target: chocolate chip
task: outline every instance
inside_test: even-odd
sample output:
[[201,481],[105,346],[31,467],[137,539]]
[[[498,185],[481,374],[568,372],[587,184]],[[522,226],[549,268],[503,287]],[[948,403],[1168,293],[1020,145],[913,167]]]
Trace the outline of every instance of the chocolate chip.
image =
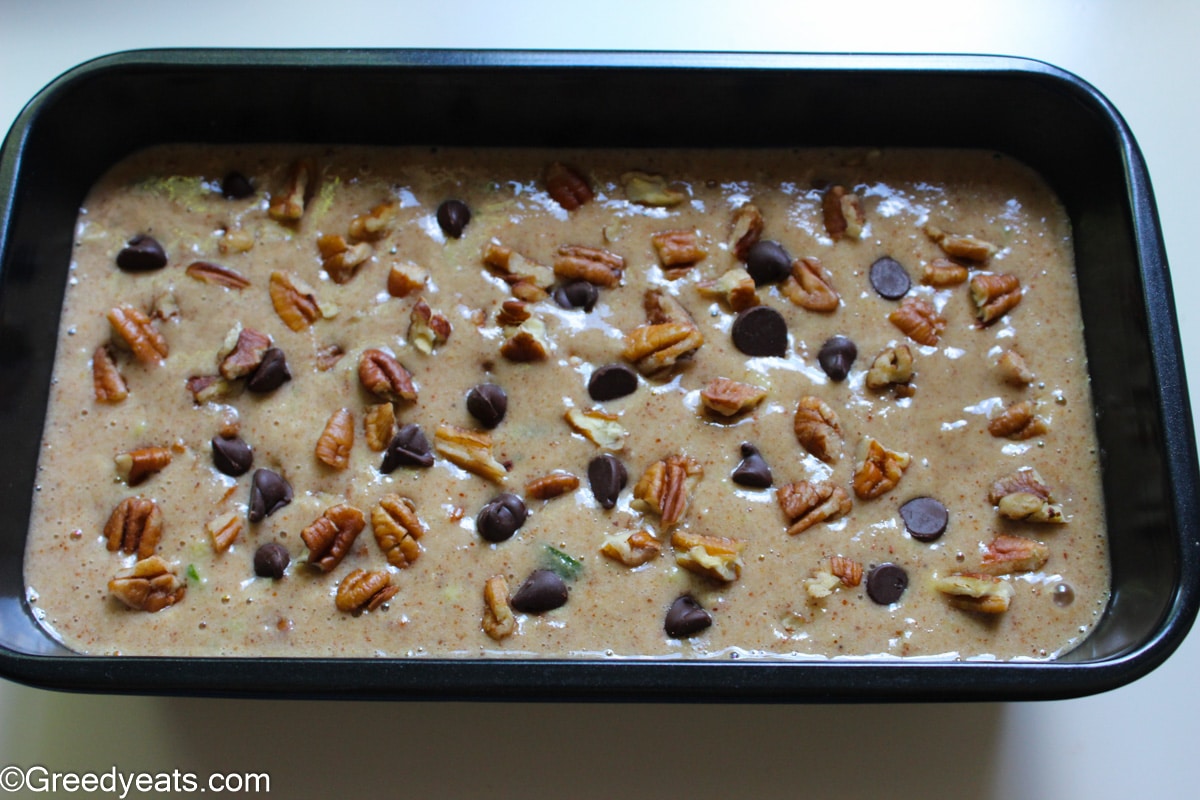
[[476,518],[476,528],[481,537],[487,541],[496,543],[505,541],[512,537],[527,519],[527,509],[520,497],[510,493],[501,493],[484,505]]
[[268,542],[257,549],[254,556],[254,571],[257,576],[278,579],[282,578],[287,567],[290,562],[290,556],[286,548],[276,542]]
[[158,270],[167,265],[167,257],[161,244],[151,236],[143,234],[138,234],[128,241],[126,245],[118,254],[116,258],[116,264],[122,270],[128,272],[144,272]]
[[474,387],[467,393],[466,404],[468,412],[485,427],[489,429],[495,428],[503,419],[506,413],[508,399],[506,393],[500,386],[490,383],[484,383]]
[[252,184],[248,178],[238,171],[231,171],[224,178],[221,184],[222,194],[226,199],[243,199],[254,194],[254,189]]
[[511,598],[511,608],[524,613],[539,613],[559,608],[568,601],[568,589],[564,580],[551,570],[539,569],[534,571],[530,575]]
[[583,279],[558,285],[553,292],[553,298],[559,306],[565,309],[576,309],[581,308],[586,312],[591,312],[599,298],[599,288]]
[[282,476],[268,469],[257,469],[254,474],[252,482],[248,517],[251,522],[258,522],[290,503],[293,498],[293,491],[291,486]]
[[224,474],[235,477],[245,474],[251,467],[253,463],[253,451],[247,443],[239,438],[226,438],[218,436],[213,438],[211,442],[213,462],[215,467]]
[[287,365],[285,355],[281,349],[272,347],[264,352],[262,361],[250,376],[246,385],[248,390],[255,393],[267,393],[273,391],[292,378]]
[[904,296],[911,287],[911,280],[905,268],[898,262],[890,257],[885,256],[872,263],[869,272],[869,281],[875,291],[883,297],[890,300],[897,300]]
[[410,423],[401,427],[387,447],[380,469],[382,473],[389,474],[400,466],[407,466],[427,468],[433,466],[434,460],[430,445],[418,425]]
[[866,580],[867,595],[877,604],[888,605],[897,601],[904,593],[908,584],[908,577],[906,571],[901,567],[892,563],[884,563],[874,567],[869,573]]
[[732,338],[734,346],[741,352],[750,356],[784,356],[787,352],[787,326],[781,314],[773,308],[760,305],[740,311],[732,325]]
[[471,217],[469,207],[461,201],[452,199],[443,202],[438,208],[436,214],[437,222],[445,234],[450,237],[456,239],[460,238]]
[[742,460],[732,473],[732,480],[737,484],[754,488],[768,488],[773,484],[773,478],[770,468],[755,446],[749,443],[741,443]]
[[666,615],[664,627],[666,634],[672,638],[685,638],[712,626],[712,616],[700,606],[698,602],[690,595],[684,595],[677,598],[672,604]]
[[786,279],[791,273],[792,257],[778,242],[770,240],[760,240],[750,247],[746,255],[746,268],[757,286],[778,282]]
[[590,487],[597,502],[605,509],[613,508],[621,491],[627,483],[627,471],[623,464],[614,456],[610,454],[603,454],[592,459],[588,466],[588,475]]
[[638,379],[636,373],[625,364],[615,363],[600,367],[593,372],[588,383],[588,393],[593,400],[600,401],[607,401],[630,395],[638,389]]
[[822,346],[818,354],[818,361],[823,370],[833,381],[838,382],[845,380],[857,355],[857,348],[854,342],[846,336],[836,335],[826,341]]
[[900,513],[909,533],[913,538],[923,542],[931,542],[937,539],[945,532],[948,522],[948,510],[940,501],[932,497],[922,496],[908,501],[900,507]]

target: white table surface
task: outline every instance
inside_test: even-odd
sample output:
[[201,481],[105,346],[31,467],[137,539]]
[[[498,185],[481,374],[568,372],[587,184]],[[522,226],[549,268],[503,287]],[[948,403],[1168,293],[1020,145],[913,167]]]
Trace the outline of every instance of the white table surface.
[[[0,680],[0,767],[42,765],[51,771],[246,772],[269,772],[273,797],[353,797],[356,790],[373,789],[372,796],[439,797],[796,797],[1112,798],[1194,796],[1196,739],[1200,734],[1200,636],[1192,634],[1166,664],[1136,683],[1099,696],[1062,702],[956,705],[779,706],[363,703],[109,697],[46,692]],[[1059,0],[780,2],[666,2],[619,0],[597,3],[454,0],[438,3],[296,0],[193,0],[183,3],[149,0],[0,0],[0,130],[6,129],[28,99],[63,70],[95,56],[124,49],[167,46],[310,47],[443,47],[995,53],[1035,57],[1068,69],[1096,85],[1123,113],[1143,148],[1154,182],[1173,273],[1193,399],[1200,396],[1200,315],[1190,312],[1189,298],[1200,296],[1200,273],[1191,268],[1190,226],[1200,221],[1200,96],[1200,3],[1166,0],[1091,2]]]

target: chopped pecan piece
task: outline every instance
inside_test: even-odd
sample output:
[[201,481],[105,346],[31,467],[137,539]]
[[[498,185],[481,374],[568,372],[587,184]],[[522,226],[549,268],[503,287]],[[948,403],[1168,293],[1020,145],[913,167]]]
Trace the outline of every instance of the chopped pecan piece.
[[390,228],[397,214],[399,206],[395,199],[378,204],[370,212],[354,217],[350,222],[348,231],[352,240],[361,241],[375,241],[384,237],[390,232]]
[[968,277],[968,271],[966,267],[944,258],[937,258],[924,266],[921,280],[923,284],[941,288],[958,285],[966,281]]
[[142,560],[154,554],[162,535],[163,521],[161,511],[154,500],[141,497],[127,497],[114,508],[105,526],[104,531],[108,551],[135,554]]
[[642,374],[650,375],[672,367],[681,359],[692,353],[702,345],[704,340],[702,333],[691,322],[665,322],[657,324],[646,324],[639,326],[626,335],[622,356],[636,366]]
[[572,211],[589,202],[593,199],[593,192],[587,180],[574,169],[559,162],[553,162],[547,168],[545,178],[547,192],[561,207],[568,211]]
[[654,324],[674,323],[695,326],[695,322],[690,313],[674,295],[660,288],[653,288],[647,290],[643,298],[643,307],[646,313],[647,323]]
[[316,181],[316,163],[311,159],[304,158],[296,160],[290,167],[288,177],[282,190],[277,194],[271,196],[267,214],[274,220],[287,223],[298,222],[303,216],[307,199],[312,194]]
[[179,602],[186,594],[186,584],[179,580],[168,562],[156,555],[151,555],[136,562],[131,569],[119,573],[108,585],[109,592],[126,605],[132,608],[153,613]]
[[312,289],[301,281],[283,272],[273,271],[269,279],[269,293],[275,311],[288,328],[298,332],[304,330],[322,317],[322,310],[316,299]]
[[345,355],[345,351],[338,345],[334,344],[322,348],[317,351],[315,355],[315,365],[318,371],[325,372],[334,367],[338,362]]
[[516,618],[511,609],[508,585],[503,575],[493,575],[486,580],[484,587],[484,608],[481,624],[486,634],[495,641],[500,641],[516,631]]
[[322,261],[322,266],[334,283],[339,284],[348,283],[360,266],[373,256],[373,249],[370,244],[363,242],[351,245],[339,234],[325,234],[318,238],[317,245]]
[[764,225],[764,220],[759,210],[751,203],[747,202],[738,207],[733,214],[732,225],[732,230],[728,243],[730,251],[741,261],[745,261],[750,248],[759,241]]
[[358,372],[361,385],[370,393],[381,399],[396,403],[416,401],[418,395],[417,390],[413,383],[411,373],[393,356],[382,350],[372,348],[363,351],[360,357]]
[[906,345],[887,348],[878,355],[874,361],[866,376],[865,382],[868,388],[876,390],[884,389],[890,386],[907,385],[912,379],[914,374],[913,365],[913,356],[910,348]]
[[781,509],[789,523],[788,534],[795,535],[803,532],[819,522],[831,521],[851,512],[852,504],[847,492],[843,488],[827,481],[810,481],[804,480],[782,486],[779,490],[777,496]]
[[186,389],[192,393],[195,403],[200,404],[219,399],[232,394],[235,390],[235,385],[218,375],[190,376],[186,382]]
[[1014,590],[1010,584],[997,577],[978,573],[958,573],[934,579],[933,588],[945,595],[953,607],[964,610],[990,614],[999,614],[1008,610]]
[[545,360],[548,356],[550,348],[544,323],[536,317],[531,317],[519,325],[515,330],[502,344],[500,350],[502,356],[511,361],[519,363],[526,363]]
[[816,258],[806,257],[793,261],[790,275],[781,285],[781,292],[794,304],[806,309],[819,312],[833,312],[839,307],[840,297],[832,285],[832,277]]
[[529,319],[531,315],[526,303],[520,300],[504,300],[496,317],[497,324],[506,327],[517,327]]
[[852,485],[856,495],[863,500],[876,498],[895,488],[911,461],[909,454],[888,450],[872,437],[864,437],[859,449],[858,464],[853,478]]
[[695,230],[667,230],[652,235],[651,240],[664,270],[665,277],[672,280],[683,276],[687,270],[706,257],[708,253]]
[[748,543],[737,538],[705,535],[683,530],[677,530],[672,535],[671,542],[676,551],[676,564],[692,572],[725,582],[732,582],[739,578],[744,565],[741,555]]
[[700,394],[701,401],[706,408],[723,416],[728,417],[748,410],[758,405],[767,395],[767,390],[761,387],[735,381],[721,376],[709,382]]
[[315,446],[315,455],[318,460],[337,470],[345,470],[349,465],[349,459],[354,437],[354,424],[352,411],[343,408],[332,412]]
[[627,431],[618,423],[619,415],[595,409],[586,411],[572,407],[565,412],[564,418],[573,429],[598,446],[607,450],[618,451],[622,449]]
[[186,270],[187,275],[201,282],[237,290],[245,289],[251,285],[250,281],[234,270],[210,262],[198,261],[189,265]]
[[147,447],[116,455],[114,460],[117,472],[128,486],[137,486],[170,464],[172,457],[170,449],[160,447]]
[[825,227],[831,238],[836,241],[846,237],[857,239],[861,237],[865,221],[865,216],[860,198],[855,193],[847,191],[843,185],[835,184],[826,191],[823,197],[822,207]]
[[813,571],[813,575],[803,581],[805,591],[811,600],[820,600],[830,596],[841,584],[841,579],[826,569],[818,569]]
[[427,355],[431,354],[436,346],[444,343],[448,340],[452,329],[449,320],[441,313],[433,311],[423,297],[418,299],[410,314],[410,324],[407,335],[410,342],[419,350]]
[[429,274],[427,269],[411,262],[397,262],[392,265],[389,272],[387,283],[387,290],[390,295],[396,297],[405,297],[424,288],[428,280]]
[[794,432],[799,443],[810,453],[821,461],[831,464],[836,462],[842,431],[836,414],[830,406],[818,398],[810,396],[800,398],[794,418]]
[[663,176],[639,171],[630,171],[622,174],[620,179],[627,198],[631,202],[654,207],[669,207],[684,202],[688,196],[685,192],[672,188]]
[[367,571],[357,567],[347,574],[339,584],[335,598],[335,605],[339,611],[350,613],[364,610],[374,611],[398,593],[399,588],[392,584],[390,574],[385,571]]
[[229,549],[241,533],[243,525],[241,515],[236,512],[230,512],[221,515],[209,521],[206,525],[206,529],[211,538],[213,550],[218,553],[223,553]]
[[629,567],[637,567],[657,557],[661,551],[661,545],[650,530],[642,529],[635,531],[624,531],[610,535],[606,535],[604,544],[599,548],[602,554]]
[[989,420],[988,425],[989,433],[998,438],[1008,438],[1014,440],[1023,440],[1036,437],[1045,434],[1049,429],[1045,421],[1034,413],[1035,407],[1033,402],[1027,400],[1013,403],[997,416]]
[[976,308],[976,315],[983,325],[991,324],[1010,311],[1020,303],[1022,295],[1019,279],[1014,275],[1006,274],[981,273],[976,275],[971,279],[969,287],[972,300]]
[[512,287],[514,295],[529,302],[536,302],[548,296],[545,290],[554,284],[554,273],[552,269],[533,261],[492,239],[486,244],[482,253],[482,259],[485,265],[499,273],[501,278]]
[[925,230],[927,235],[950,257],[979,263],[987,261],[999,251],[998,247],[986,241],[970,235],[949,234],[932,224],[926,226]]
[[727,271],[714,281],[702,281],[697,284],[697,289],[703,296],[723,299],[733,312],[740,311],[760,304],[753,277],[744,268],[735,268]]
[[526,485],[525,490],[527,496],[540,500],[548,500],[576,490],[580,484],[579,478],[572,474],[561,471],[556,471],[531,481]]
[[830,571],[841,580],[846,587],[851,588],[860,585],[863,574],[863,568],[862,564],[851,559],[839,556],[835,556],[830,559]]
[[1030,538],[1001,533],[997,535],[986,545],[979,568],[981,572],[994,575],[1002,575],[1036,571],[1042,568],[1049,559],[1049,547]]
[[227,334],[224,346],[219,354],[220,360],[219,372],[226,380],[233,380],[244,377],[254,372],[262,364],[266,351],[272,347],[271,337],[252,328],[243,328],[239,322]]
[[1001,377],[1006,383],[1016,386],[1026,386],[1032,383],[1036,376],[1028,367],[1023,357],[1016,350],[1006,349],[999,357],[996,363],[996,367]]
[[346,504],[339,504],[327,509],[322,515],[301,531],[301,537],[309,551],[308,562],[323,572],[327,573],[333,570],[347,554],[353,543],[365,526],[365,517],[359,509]]
[[395,428],[395,416],[393,403],[387,402],[368,406],[364,416],[364,431],[367,444],[370,449],[375,452],[383,452],[392,440]]
[[700,463],[689,456],[677,454],[651,464],[646,470],[634,488],[632,507],[637,510],[660,514],[660,525],[663,530],[669,530],[682,519],[688,507],[692,491],[703,475],[703,469]]
[[159,364],[167,357],[169,350],[166,340],[156,328],[148,315],[133,306],[123,304],[109,310],[106,316],[118,337],[118,341],[128,347],[138,361],[144,364]]
[[412,500],[393,493],[385,495],[372,511],[371,520],[374,536],[378,545],[390,564],[399,568],[405,568],[414,562],[419,556],[421,551],[418,541],[427,531],[415,512],[415,505]]
[[493,457],[493,442],[490,434],[483,431],[477,431],[443,423],[435,431],[435,448],[439,454],[458,466],[464,469],[494,482],[502,482],[507,474],[507,468]]
[[111,349],[108,345],[100,345],[94,352],[92,362],[94,396],[97,402],[106,403],[118,403],[126,399],[128,395],[127,385],[117,368]]
[[1030,467],[1025,467],[996,481],[991,488],[988,497],[989,502],[997,506],[1000,514],[1007,518],[1022,521],[1052,523],[1061,524],[1066,522],[1061,505],[1055,503],[1050,489],[1038,472]]
[[818,600],[830,596],[834,590],[840,587],[853,588],[861,584],[863,572],[862,564],[851,559],[839,556],[834,556],[830,560],[827,568],[822,568],[815,570],[813,576],[804,582],[806,592],[811,599]]
[[898,307],[889,314],[889,320],[904,333],[919,344],[930,346],[938,344],[941,332],[945,329],[946,321],[937,311],[933,304],[926,298],[916,295],[908,295],[903,299]]
[[218,251],[223,255],[249,252],[255,246],[255,238],[252,232],[242,229],[226,230],[218,242]]
[[620,256],[603,249],[579,245],[562,245],[558,248],[553,267],[554,275],[569,280],[584,280],[594,285],[609,288],[619,285],[625,265],[624,259]]

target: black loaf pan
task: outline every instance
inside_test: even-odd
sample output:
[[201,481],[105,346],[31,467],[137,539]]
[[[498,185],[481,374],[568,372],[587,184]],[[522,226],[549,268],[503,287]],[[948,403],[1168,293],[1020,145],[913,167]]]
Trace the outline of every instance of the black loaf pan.
[[[1200,580],[1196,452],[1168,271],[1149,179],[1134,137],[1113,107],[1091,87],[1070,74],[1038,62],[999,57],[400,51],[186,51],[124,53],[83,64],[51,84],[26,107],[4,142],[0,173],[0,434],[5,450],[0,476],[0,676],[40,686],[81,691],[361,698],[779,701],[1007,700],[1061,698],[1099,692],[1128,683],[1158,666],[1182,641],[1196,615]],[[973,147],[1004,151],[1040,171],[1065,203],[1072,221],[1104,476],[1114,581],[1111,603],[1090,639],[1063,659],[1049,663],[907,663],[902,661],[720,662],[117,658],[73,655],[41,632],[24,604],[22,557],[60,309],[77,210],[88,189],[107,167],[138,148],[167,142],[280,142],[526,146],[778,147],[823,145]]]

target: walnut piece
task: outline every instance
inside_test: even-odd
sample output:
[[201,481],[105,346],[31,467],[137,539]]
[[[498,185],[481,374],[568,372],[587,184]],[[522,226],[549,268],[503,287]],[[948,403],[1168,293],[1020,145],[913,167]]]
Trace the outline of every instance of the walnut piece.
[[94,352],[92,361],[93,383],[94,396],[97,402],[113,404],[121,402],[128,397],[128,390],[127,385],[117,368],[110,346],[101,344]]
[[410,314],[410,325],[408,330],[407,337],[414,347],[427,355],[431,354],[436,346],[444,343],[448,340],[452,329],[449,321],[443,314],[433,311],[423,297],[418,299]]
[[1011,385],[1020,387],[1029,385],[1035,380],[1036,376],[1029,368],[1023,357],[1016,350],[1008,349],[1002,352],[996,362],[997,370],[1003,381]]
[[991,243],[971,235],[955,234],[950,234],[943,231],[937,226],[930,224],[925,227],[926,234],[950,257],[978,263],[986,261],[999,252],[999,248]]
[[840,303],[840,297],[832,285],[832,277],[817,258],[809,257],[793,260],[790,276],[780,285],[781,292],[793,303],[805,309],[825,313],[835,311]]
[[672,534],[671,543],[676,551],[676,563],[681,567],[694,573],[706,576],[722,582],[732,582],[739,578],[744,564],[741,555],[748,543],[737,538],[705,535],[683,530],[677,530]]
[[364,415],[364,433],[368,447],[374,452],[383,452],[391,441],[395,430],[395,416],[393,403],[387,402],[368,406]]
[[507,582],[503,575],[493,575],[487,579],[484,585],[484,608],[481,625],[486,634],[495,641],[500,641],[516,631],[516,619],[510,605],[510,597]]
[[269,294],[275,311],[289,329],[298,332],[307,328],[323,316],[321,308],[316,299],[312,289],[298,279],[281,271],[273,271],[269,278]]
[[624,531],[610,535],[606,535],[604,544],[599,548],[602,554],[629,567],[641,566],[657,557],[661,551],[661,545],[653,533],[645,529],[634,531]]
[[303,158],[294,162],[290,167],[287,179],[281,191],[271,196],[268,211],[270,218],[280,222],[289,223],[298,222],[303,216],[307,200],[315,188],[316,178],[316,163],[311,159]]
[[359,359],[358,373],[361,385],[371,394],[381,399],[396,403],[416,401],[418,393],[413,383],[411,373],[392,355],[382,350],[371,348],[363,351]]
[[1050,489],[1038,472],[1030,467],[1024,467],[996,481],[992,486],[988,496],[989,502],[998,507],[1000,515],[1010,519],[1021,521],[1063,524],[1066,520],[1061,505],[1055,503]]
[[617,451],[622,450],[627,432],[619,423],[619,415],[597,409],[585,410],[570,408],[563,415],[570,427],[598,446],[606,450]]
[[133,306],[123,304],[109,310],[106,316],[118,338],[117,342],[125,345],[139,362],[146,364],[159,364],[166,358],[169,352],[168,344],[163,336],[157,329],[148,315]]
[[381,203],[372,208],[370,212],[354,217],[349,224],[348,233],[352,240],[359,241],[377,241],[388,234],[397,215],[399,206],[395,199]]
[[548,500],[576,490],[580,484],[579,478],[572,474],[561,471],[556,471],[526,483],[525,491],[526,495],[537,500]]
[[744,268],[735,268],[727,271],[715,280],[698,282],[696,288],[702,296],[721,299],[735,312],[761,304],[753,278]]
[[479,476],[495,482],[502,482],[507,474],[507,468],[493,457],[493,442],[490,434],[483,431],[477,431],[443,423],[436,428],[434,446],[438,453],[456,465]]
[[761,387],[739,382],[723,377],[718,377],[709,382],[700,393],[700,400],[706,408],[722,416],[729,417],[754,408],[766,398],[767,390]]
[[1022,297],[1022,292],[1019,279],[1013,274],[1003,274],[981,273],[972,277],[969,285],[971,298],[976,308],[976,314],[982,325],[989,325],[1003,316],[1019,304]]
[[415,505],[412,500],[390,492],[382,498],[372,511],[371,520],[374,538],[390,564],[399,568],[405,568],[410,565],[419,557],[421,549],[417,541],[424,536],[426,529],[416,514]]
[[1035,414],[1035,404],[1031,401],[1026,400],[1013,403],[998,415],[989,420],[988,429],[992,436],[999,438],[1006,438],[1014,440],[1024,440],[1040,436],[1048,432],[1049,428],[1044,420]]
[[684,192],[670,187],[664,176],[637,171],[629,171],[621,175],[620,180],[627,198],[630,202],[653,207],[668,207],[677,205],[687,200],[688,195]]
[[1049,549],[1046,545],[1026,537],[1001,533],[996,535],[986,546],[980,564],[979,571],[987,574],[1002,575],[1036,571],[1041,569],[1049,559]]
[[358,568],[348,573],[341,581],[336,591],[335,604],[339,611],[350,613],[364,610],[375,611],[398,592],[399,588],[392,584],[390,575],[385,571],[368,571]]
[[171,450],[161,447],[146,447],[119,454],[114,459],[117,473],[130,487],[137,486],[170,464],[172,459]]
[[546,189],[550,196],[563,208],[568,211],[572,211],[589,202],[593,199],[593,192],[587,180],[575,169],[559,162],[553,162],[547,168],[545,178]]
[[213,549],[216,553],[225,553],[241,533],[243,525],[242,515],[236,512],[228,512],[209,521],[205,527],[210,536]]
[[322,261],[322,266],[334,283],[343,285],[351,280],[361,265],[373,256],[373,246],[363,241],[351,246],[341,234],[325,234],[318,238],[317,245]]
[[852,486],[857,496],[864,500],[876,498],[895,488],[911,461],[909,454],[889,450],[873,438],[868,436],[863,438],[859,448],[857,468],[853,477]]
[[881,390],[891,386],[907,385],[912,379],[914,375],[913,364],[913,356],[910,348],[906,345],[887,348],[878,355],[867,373],[865,381],[867,387],[874,390]]
[[903,299],[898,307],[890,313],[888,319],[901,331],[919,344],[930,346],[936,345],[946,325],[946,320],[937,311],[933,304],[926,298],[910,294]]
[[251,285],[250,281],[234,270],[210,262],[198,261],[189,265],[185,271],[187,275],[201,282],[224,287],[229,289],[240,290],[247,288]]
[[625,265],[624,259],[620,256],[603,249],[579,245],[562,245],[558,248],[553,267],[554,275],[567,280],[584,280],[597,286],[611,288],[619,285]]
[[728,242],[729,249],[738,260],[745,261],[750,248],[759,241],[764,225],[764,221],[760,211],[751,203],[747,202],[738,207],[734,212],[732,220],[732,230]]
[[777,493],[778,502],[790,526],[787,531],[789,535],[795,535],[803,532],[819,522],[831,521],[851,512],[852,503],[847,492],[841,487],[827,481],[812,481],[802,480],[782,486]]
[[162,513],[154,500],[142,497],[126,497],[114,508],[104,528],[107,551],[136,554],[139,559],[146,559],[154,554],[162,535],[163,523]]
[[945,258],[937,258],[925,265],[922,273],[921,282],[926,285],[942,288],[958,285],[966,281],[969,273],[967,268]]
[[958,573],[934,579],[933,588],[945,595],[954,608],[988,614],[999,614],[1007,611],[1015,592],[1012,586],[998,577],[977,573]]
[[675,454],[652,464],[647,468],[634,488],[632,506],[635,510],[652,512],[660,515],[660,525],[663,530],[669,530],[683,518],[689,504],[692,491],[703,475],[703,469],[700,463],[687,455]]
[[180,581],[168,562],[155,554],[136,562],[131,568],[120,573],[108,583],[109,593],[131,608],[152,613],[157,612],[182,600],[186,592],[186,583]]
[[502,344],[500,348],[501,355],[511,361],[519,363],[527,363],[545,360],[549,356],[550,344],[546,334],[545,324],[539,319],[535,317],[530,317],[520,324]]
[[387,288],[389,295],[396,297],[405,297],[424,288],[428,280],[429,274],[428,270],[412,262],[397,262],[392,265],[388,273]]
[[240,321],[228,333],[223,347],[218,355],[220,361],[219,372],[226,380],[235,380],[253,373],[262,363],[266,352],[272,345],[271,337],[252,328],[242,328]]
[[672,280],[682,277],[690,268],[706,257],[708,253],[695,230],[669,230],[653,234],[651,240],[667,279]]
[[354,437],[354,421],[352,412],[345,407],[332,412],[315,446],[315,455],[318,460],[336,470],[345,470],[349,465],[349,459]]
[[861,238],[865,222],[865,217],[861,200],[855,193],[847,191],[844,186],[835,184],[826,191],[823,197],[822,205],[824,222],[826,230],[834,241],[846,238],[857,239]]
[[646,375],[651,375],[672,367],[680,360],[695,352],[704,342],[703,335],[696,326],[690,322],[669,322],[645,324],[626,334],[622,357],[634,364],[639,371]]
[[332,571],[344,558],[355,540],[365,526],[365,517],[359,509],[346,504],[339,504],[327,509],[322,515],[301,531],[301,537],[309,551],[308,562],[325,573]]
[[825,463],[834,464],[837,459],[842,431],[836,414],[828,404],[814,396],[805,396],[799,400],[794,418],[794,432],[799,443],[811,454]]

